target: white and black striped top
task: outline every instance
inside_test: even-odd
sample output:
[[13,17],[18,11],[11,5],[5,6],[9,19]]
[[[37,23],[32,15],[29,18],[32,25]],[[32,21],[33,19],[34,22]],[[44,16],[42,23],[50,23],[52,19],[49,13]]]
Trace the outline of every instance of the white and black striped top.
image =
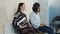
[[27,23],[27,19],[25,14],[20,12],[17,12],[17,15],[16,13],[13,20],[13,24],[16,28],[18,26],[19,27],[21,25],[26,26],[24,25],[28,26],[30,24]]

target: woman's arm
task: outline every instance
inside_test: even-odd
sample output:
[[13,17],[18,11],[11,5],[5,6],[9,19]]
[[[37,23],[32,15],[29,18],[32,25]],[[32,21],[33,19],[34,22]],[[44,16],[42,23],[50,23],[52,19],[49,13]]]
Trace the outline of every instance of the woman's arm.
[[23,28],[27,27],[25,26],[19,25],[21,26],[18,27]]
[[47,26],[45,24],[41,23],[40,26],[42,27]]
[[26,26],[22,26],[21,24],[25,19],[26,18],[20,15],[16,14],[14,17],[14,24],[20,27],[21,28],[27,27]]

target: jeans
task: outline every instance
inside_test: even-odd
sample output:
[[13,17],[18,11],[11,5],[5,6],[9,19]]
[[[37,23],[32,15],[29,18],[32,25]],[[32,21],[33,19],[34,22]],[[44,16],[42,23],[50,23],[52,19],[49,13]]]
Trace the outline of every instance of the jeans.
[[50,27],[46,26],[42,27],[40,27],[36,29],[43,32],[47,32],[49,34],[54,34],[54,30]]

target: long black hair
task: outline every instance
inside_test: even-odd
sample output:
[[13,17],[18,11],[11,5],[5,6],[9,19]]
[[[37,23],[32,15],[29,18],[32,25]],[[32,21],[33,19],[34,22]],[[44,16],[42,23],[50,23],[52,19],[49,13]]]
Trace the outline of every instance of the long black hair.
[[21,7],[22,7],[24,3],[19,3],[18,6],[17,12],[14,14],[18,14],[16,13],[21,12]]

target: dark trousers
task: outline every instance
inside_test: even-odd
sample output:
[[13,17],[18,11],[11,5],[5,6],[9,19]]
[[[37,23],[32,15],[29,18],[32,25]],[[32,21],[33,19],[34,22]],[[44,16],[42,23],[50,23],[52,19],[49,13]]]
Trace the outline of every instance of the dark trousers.
[[22,29],[18,29],[18,32],[21,34],[36,34],[33,28],[29,27],[26,27]]
[[40,27],[36,29],[43,32],[47,32],[49,34],[54,34],[54,30],[50,27],[46,26],[44,27]]

